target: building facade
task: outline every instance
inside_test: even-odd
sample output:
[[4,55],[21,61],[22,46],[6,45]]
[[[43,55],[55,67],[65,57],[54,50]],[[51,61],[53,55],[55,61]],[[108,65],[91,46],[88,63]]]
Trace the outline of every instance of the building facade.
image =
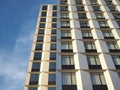
[[57,5],[51,4],[46,4],[42,5],[38,18],[32,49],[29,63],[28,70],[25,83],[24,90],[120,90],[120,0],[59,0]]

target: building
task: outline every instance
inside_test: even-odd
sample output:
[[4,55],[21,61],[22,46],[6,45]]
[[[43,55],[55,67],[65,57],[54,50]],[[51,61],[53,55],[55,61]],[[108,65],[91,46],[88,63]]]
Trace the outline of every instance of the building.
[[57,5],[46,4],[42,5],[38,20],[33,44],[29,63],[27,75],[25,83],[24,90],[120,90],[120,0],[59,0]]

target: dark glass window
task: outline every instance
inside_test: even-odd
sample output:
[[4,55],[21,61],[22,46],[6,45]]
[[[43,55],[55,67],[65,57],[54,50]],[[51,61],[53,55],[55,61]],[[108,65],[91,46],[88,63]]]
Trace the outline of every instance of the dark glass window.
[[56,34],[56,29],[53,29],[51,32],[51,34]]
[[36,44],[36,46],[35,50],[42,50],[43,44]]
[[81,21],[80,23],[80,27],[83,28],[89,28],[89,23],[85,21]]
[[96,49],[94,42],[84,42],[86,52],[97,52]]
[[47,12],[43,12],[42,11],[41,16],[46,16]]
[[40,62],[33,62],[32,68],[32,72],[39,72],[40,70]]
[[38,90],[38,87],[29,87],[28,90]]
[[76,2],[75,0],[76,4],[80,5],[84,4],[82,2],[82,0],[76,0]]
[[31,74],[29,84],[32,85],[38,85],[39,78],[39,74]]
[[66,6],[61,6],[60,9],[62,11],[68,11],[68,7]]
[[51,71],[55,71],[56,69],[56,62],[50,62],[49,67],[50,72]]
[[85,11],[84,7],[82,6],[77,6],[77,11]]
[[49,74],[49,84],[52,85],[56,83],[56,75],[54,74]]
[[65,85],[76,85],[76,78],[75,73],[62,73],[62,84]]
[[43,31],[42,29],[38,31],[38,34],[44,34],[44,29]]
[[62,21],[61,24],[61,28],[70,28],[70,22],[68,21]]
[[53,16],[57,16],[57,12],[53,12],[52,15]]
[[62,65],[74,65],[74,60],[73,56],[63,56],[61,57],[62,61]]
[[102,21],[97,22],[99,23],[100,28],[109,28],[108,24],[106,23],[108,22]]
[[118,13],[113,13],[114,18],[116,19],[120,19],[120,14]]
[[105,0],[106,4],[108,5],[112,5],[112,3],[113,5],[112,0]]
[[67,30],[66,31],[62,30],[61,33],[61,38],[64,39],[71,39],[71,31]]
[[53,6],[53,10],[57,10],[57,6]]
[[52,18],[52,22],[57,22],[57,18]]
[[106,83],[103,73],[91,73],[91,80],[93,85],[106,85]]
[[80,19],[87,19],[86,14],[84,13],[78,13],[79,20]]
[[56,50],[56,44],[51,44],[51,50]]
[[41,17],[40,22],[46,22],[46,18],[42,18]]
[[69,18],[69,14],[67,13],[61,13],[60,15],[61,19],[68,19]]
[[54,87],[48,87],[48,90],[56,90],[56,88]]
[[34,55],[34,60],[41,60],[41,57],[42,53],[40,52],[35,52]]
[[120,21],[117,21],[117,22],[120,28]]
[[45,23],[41,23],[39,26],[39,28],[45,28]]
[[56,36],[51,36],[51,42],[56,42]]
[[109,6],[110,11],[117,11],[116,7],[114,6]]
[[93,10],[96,11],[100,11],[101,10],[100,7],[96,6],[93,6]]
[[115,55],[117,56],[112,56],[113,61],[115,65],[120,65],[120,56]]
[[37,38],[37,42],[43,42],[44,37],[42,36],[38,36]]
[[54,52],[50,52],[50,60],[56,60],[56,53]]
[[97,5],[98,4],[97,0],[91,0],[91,4],[93,5]]
[[102,31],[103,35],[105,39],[114,39],[113,35],[111,31]]
[[43,10],[47,10],[47,6],[43,6],[42,9]]
[[65,1],[60,1],[60,4],[67,4],[67,0],[63,0]]
[[104,15],[101,13],[97,13],[95,14],[97,19],[105,19]]
[[92,39],[93,38],[92,35],[91,31],[82,31],[83,40],[84,39]]
[[91,65],[101,65],[100,62],[99,57],[94,55],[90,56],[87,56],[88,64]]
[[54,22],[52,25],[52,28],[56,28],[57,26],[56,22],[55,24]]

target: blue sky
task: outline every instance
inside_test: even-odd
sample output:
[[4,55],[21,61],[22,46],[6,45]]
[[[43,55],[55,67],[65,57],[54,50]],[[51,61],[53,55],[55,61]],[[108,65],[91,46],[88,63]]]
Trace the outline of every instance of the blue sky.
[[35,30],[37,19],[40,7],[40,4],[49,3],[54,3],[58,0],[0,0],[0,89],[3,90],[23,90],[24,82],[25,80],[28,63],[31,49],[33,38],[33,37]]

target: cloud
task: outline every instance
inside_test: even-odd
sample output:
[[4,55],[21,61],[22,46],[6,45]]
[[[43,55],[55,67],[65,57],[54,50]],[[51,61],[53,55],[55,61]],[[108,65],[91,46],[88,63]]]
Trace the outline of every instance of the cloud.
[[24,22],[20,29],[21,32],[20,33],[17,39],[16,38],[16,42],[14,48],[10,53],[5,51],[4,49],[4,51],[0,51],[0,81],[1,85],[0,83],[1,90],[23,90],[25,78],[26,76],[27,66],[29,59],[32,43],[35,27],[35,21],[33,20],[29,20],[25,22]]

